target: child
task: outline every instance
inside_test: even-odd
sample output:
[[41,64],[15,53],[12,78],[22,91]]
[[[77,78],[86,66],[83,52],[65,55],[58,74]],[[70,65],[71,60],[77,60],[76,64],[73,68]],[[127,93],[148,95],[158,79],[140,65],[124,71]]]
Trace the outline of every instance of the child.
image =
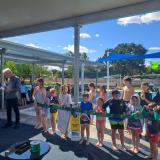
[[49,100],[50,95],[49,91],[47,91],[46,96],[44,102],[44,104],[42,106],[42,126],[43,130],[41,130],[45,133],[49,132],[48,131],[48,108],[50,104],[50,98]]
[[149,91],[149,83],[145,82],[144,81],[141,85],[141,92],[139,93],[140,97],[140,103],[143,108],[146,104],[147,105],[152,102],[152,95]]
[[144,114],[147,120],[147,135],[149,139],[150,143],[150,148],[151,152],[150,156],[144,158],[147,160],[159,160],[157,159],[158,157],[158,144],[160,141],[160,107],[158,106],[154,103],[150,103],[149,105],[145,106],[143,112],[142,110],[142,115]]
[[131,98],[133,94],[134,96],[134,89],[131,83],[131,81],[132,83],[131,78],[128,77],[124,77],[123,82],[124,86],[123,89],[123,93],[122,98],[126,103],[130,103],[129,102]]
[[[142,108],[152,102],[152,95],[149,91],[149,83],[145,82],[144,82],[142,83],[141,84],[141,92],[139,93],[140,99],[140,104],[142,107]],[[147,119],[143,119],[144,131],[145,137],[147,140],[147,134],[146,136],[147,132],[147,126],[146,128],[147,123]]]
[[[58,129],[59,129],[61,133],[61,137],[62,139],[66,139],[68,136],[68,129],[70,117],[70,112],[65,110],[58,110]],[[60,107],[70,107],[70,106],[72,103],[71,95],[69,94],[68,93],[68,87],[64,85],[65,86],[62,86],[61,90],[61,94],[59,96],[59,101]]]
[[120,139],[123,151],[124,150],[126,150],[126,148],[124,144],[124,119],[122,117],[126,112],[126,107],[127,109],[125,102],[121,99],[120,98],[121,96],[119,91],[117,90],[112,90],[112,99],[108,100],[103,106],[103,108],[106,112],[106,109],[109,105],[110,111],[110,115],[109,119],[111,127],[112,132],[111,136],[112,140],[112,148],[115,152],[116,151],[118,150],[116,144],[116,131],[118,130],[120,137]]
[[22,79],[20,88],[21,96],[21,102],[22,106],[26,106],[26,95],[28,90],[26,85],[25,84],[24,79],[23,81]]
[[[134,89],[131,83],[132,83],[131,78],[126,76],[126,77],[123,78],[123,82],[124,86],[123,88],[122,99],[125,101],[126,105],[128,104],[132,96],[133,94],[134,96]],[[127,118],[124,122],[125,131],[126,129],[127,131],[127,122],[128,124]]]
[[44,82],[42,78],[39,78],[36,83],[38,85],[34,88],[33,95],[34,103],[36,114],[36,123],[35,128],[39,129],[42,128],[42,107],[41,107],[44,102],[46,95],[46,89],[44,87]]
[[99,97],[103,98],[104,102],[108,101],[107,100],[107,99],[106,87],[105,86],[101,86],[100,89],[99,93]]
[[[82,144],[84,141],[84,133],[86,129],[86,131],[87,138],[86,145],[89,145],[90,129],[90,114],[88,113],[82,113],[80,118],[81,128],[81,139],[79,143],[80,144]],[[91,111],[93,110],[93,107],[91,102],[89,102],[89,95],[87,94],[83,94],[83,100],[80,105],[80,107],[82,112]]]
[[[50,112],[51,122],[52,132],[51,133],[52,135],[55,134],[56,127],[57,115],[57,109],[52,109],[54,108],[50,107]],[[50,89],[51,96],[50,99],[50,105],[55,105],[53,104],[58,105],[59,104],[58,99],[57,92],[55,88],[54,88]]]
[[95,112],[103,114],[101,115],[97,115],[96,118],[96,123],[97,133],[98,141],[96,145],[100,147],[104,146],[103,145],[104,133],[105,121],[105,117],[103,116],[105,112],[104,113],[102,106],[103,108],[104,102],[103,98],[98,98],[97,103],[97,105],[95,109]]
[[[132,134],[132,139],[133,147],[131,149],[132,152],[136,154],[139,152],[139,147],[140,135],[142,132],[142,125],[140,119],[136,118],[138,119],[133,118],[129,118],[128,121],[128,130],[130,130]],[[128,104],[128,113],[129,115],[133,113],[138,114],[140,114],[140,112],[142,109],[142,107],[140,105],[140,101],[139,97],[134,95],[134,96],[131,97],[130,104]]]

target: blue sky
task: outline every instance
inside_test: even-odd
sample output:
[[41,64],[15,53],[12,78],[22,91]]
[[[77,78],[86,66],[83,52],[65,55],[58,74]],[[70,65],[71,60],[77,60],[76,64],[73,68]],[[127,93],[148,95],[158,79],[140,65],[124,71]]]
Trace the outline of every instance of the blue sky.
[[[133,42],[137,44],[142,44],[147,50],[148,48],[148,53],[160,51],[160,12],[152,13],[141,15],[114,20],[91,24],[82,26],[81,29],[80,51],[86,52],[91,60],[95,61],[98,57],[102,56],[107,48],[113,48],[120,43],[127,43]],[[49,50],[64,54],[69,50],[73,51],[73,28],[69,28],[65,29],[51,31],[33,34],[22,36],[7,38],[7,40],[35,47],[43,48]]]

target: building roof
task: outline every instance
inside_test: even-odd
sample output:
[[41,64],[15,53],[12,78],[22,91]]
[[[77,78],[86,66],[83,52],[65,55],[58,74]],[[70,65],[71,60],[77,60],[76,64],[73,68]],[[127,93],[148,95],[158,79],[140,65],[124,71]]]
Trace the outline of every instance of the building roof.
[[0,38],[18,35],[38,32],[74,26],[76,23],[81,25],[105,20],[112,19],[134,15],[138,14],[142,14],[148,12],[158,11],[160,7],[160,0],[25,0],[27,1],[21,0],[1,0],[0,11]]

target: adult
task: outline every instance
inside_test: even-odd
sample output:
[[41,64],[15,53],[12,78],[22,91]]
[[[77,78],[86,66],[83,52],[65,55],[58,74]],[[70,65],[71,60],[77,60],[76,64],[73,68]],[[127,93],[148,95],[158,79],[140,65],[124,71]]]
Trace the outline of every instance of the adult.
[[33,95],[34,104],[36,113],[36,123],[35,128],[39,129],[42,128],[42,103],[43,105],[46,97],[46,89],[44,87],[44,82],[42,78],[38,78],[36,82],[36,85],[38,85],[34,88]]
[[[89,87],[89,101],[94,105],[92,106],[96,105],[96,88],[94,83],[90,83],[88,87]],[[91,115],[91,124],[93,124],[93,115]]]
[[15,113],[15,123],[13,128],[16,129],[19,127],[20,117],[18,105],[18,94],[20,91],[20,81],[18,77],[14,75],[10,69],[8,68],[7,68],[3,70],[3,73],[5,81],[4,88],[6,104],[7,114],[7,123],[2,127],[5,128],[9,127],[13,125],[12,120],[12,107]]
[[[65,110],[60,110],[59,108],[58,113],[58,129],[59,129],[61,133],[61,137],[62,139],[66,139],[68,136],[68,129],[70,116],[70,112]],[[72,103],[71,95],[69,94],[68,93],[68,87],[66,86],[62,86],[60,95],[59,96],[59,104],[61,108],[63,108],[70,107],[70,106]]]

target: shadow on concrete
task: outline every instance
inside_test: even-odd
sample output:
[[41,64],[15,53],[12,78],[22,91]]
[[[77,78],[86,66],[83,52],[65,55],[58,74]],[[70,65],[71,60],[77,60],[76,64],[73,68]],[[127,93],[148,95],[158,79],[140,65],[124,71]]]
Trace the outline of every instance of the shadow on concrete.
[[[121,151],[115,152],[108,146],[105,146],[101,148],[96,147],[95,145],[91,144],[88,146],[84,145],[80,145],[76,142],[72,142],[70,139],[66,140],[62,140],[58,135],[51,136],[51,135],[44,134],[43,136],[45,137],[48,142],[54,145],[58,145],[57,150],[61,150],[62,152],[67,152],[67,154],[67,155],[73,153],[78,158],[84,158],[90,160],[107,160],[105,159],[112,160],[136,160],[142,160],[144,159],[140,157],[133,154],[129,152],[125,152]],[[67,159],[67,157],[65,157],[66,154],[61,154],[62,157],[59,159]],[[91,142],[92,144],[92,140],[91,138]],[[55,150],[54,150],[55,152],[57,151]],[[95,141],[94,139],[93,141]]]
[[[148,147],[141,143],[140,144],[139,146],[145,150],[145,151],[149,152],[150,150]],[[129,144],[133,143],[132,142],[130,137],[127,137],[125,134],[125,142]],[[111,129],[105,128],[105,132],[103,133],[110,135],[111,135]],[[116,136],[118,140],[119,138],[119,134],[117,132]],[[146,139],[142,137],[144,141]]]
[[5,150],[17,142],[28,140],[30,138],[40,133],[38,130],[34,129],[35,128],[31,125],[21,123],[20,126],[20,128],[16,129],[16,130],[12,128],[13,127],[7,128],[5,129],[1,128],[6,122],[6,120],[4,120],[0,119],[0,152],[1,152]]

